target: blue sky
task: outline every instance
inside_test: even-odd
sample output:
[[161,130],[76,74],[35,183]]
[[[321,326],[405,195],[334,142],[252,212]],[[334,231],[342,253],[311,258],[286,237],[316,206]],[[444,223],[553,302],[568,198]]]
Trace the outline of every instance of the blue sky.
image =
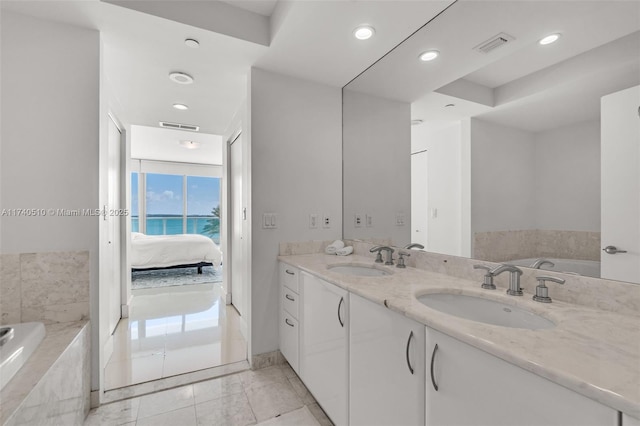
[[[183,177],[179,175],[147,174],[147,186],[146,190],[147,214],[164,214],[181,215],[183,207]],[[187,215],[209,215],[212,208],[219,205],[220,195],[220,179],[216,178],[193,176],[187,176]],[[138,175],[134,173],[131,180],[132,192],[132,216],[138,216]]]

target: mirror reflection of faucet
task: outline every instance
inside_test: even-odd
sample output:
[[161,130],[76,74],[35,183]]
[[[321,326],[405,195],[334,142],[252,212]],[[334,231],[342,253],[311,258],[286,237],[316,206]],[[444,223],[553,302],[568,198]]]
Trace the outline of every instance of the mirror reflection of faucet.
[[383,262],[386,265],[392,265],[394,264],[393,259],[393,255],[394,249],[391,248],[387,246],[376,246],[370,249],[370,253],[377,252],[377,255],[375,261],[377,263],[383,263],[382,252],[382,251],[386,251],[388,253],[387,258],[387,260]]
[[546,264],[550,266],[551,268],[556,267],[554,263],[547,259],[541,258],[540,258],[530,265],[531,268],[537,269],[541,269],[542,266]]

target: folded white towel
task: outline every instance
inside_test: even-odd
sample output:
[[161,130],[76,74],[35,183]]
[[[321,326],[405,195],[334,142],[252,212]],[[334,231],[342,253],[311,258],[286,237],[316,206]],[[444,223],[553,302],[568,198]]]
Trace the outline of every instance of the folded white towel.
[[348,246],[341,249],[337,250],[335,254],[339,256],[346,256],[352,254],[354,249],[353,248],[352,246]]
[[325,253],[328,254],[336,254],[337,250],[344,248],[344,242],[340,240],[336,240],[333,242],[325,248]]

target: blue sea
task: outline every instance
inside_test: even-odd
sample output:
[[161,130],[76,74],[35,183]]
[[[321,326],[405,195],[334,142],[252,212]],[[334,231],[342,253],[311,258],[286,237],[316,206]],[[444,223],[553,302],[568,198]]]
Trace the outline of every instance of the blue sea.
[[[146,235],[174,235],[183,233],[183,217],[158,217],[148,216],[146,223]],[[211,236],[204,233],[204,229],[211,218],[219,224],[219,219],[210,217],[187,217],[187,228],[186,233],[191,234],[199,234],[211,237],[217,245],[220,238],[219,232]],[[132,219],[132,232],[139,232],[139,218],[134,216]]]

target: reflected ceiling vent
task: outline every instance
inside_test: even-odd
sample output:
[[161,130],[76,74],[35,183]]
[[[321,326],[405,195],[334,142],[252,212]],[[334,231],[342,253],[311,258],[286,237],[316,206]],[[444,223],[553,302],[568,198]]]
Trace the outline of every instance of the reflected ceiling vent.
[[501,33],[478,45],[472,49],[483,53],[488,53],[516,39],[515,38],[505,33]]
[[199,126],[193,125],[184,124],[167,122],[160,121],[162,122],[159,122],[160,127],[174,129],[180,130],[199,131]]

